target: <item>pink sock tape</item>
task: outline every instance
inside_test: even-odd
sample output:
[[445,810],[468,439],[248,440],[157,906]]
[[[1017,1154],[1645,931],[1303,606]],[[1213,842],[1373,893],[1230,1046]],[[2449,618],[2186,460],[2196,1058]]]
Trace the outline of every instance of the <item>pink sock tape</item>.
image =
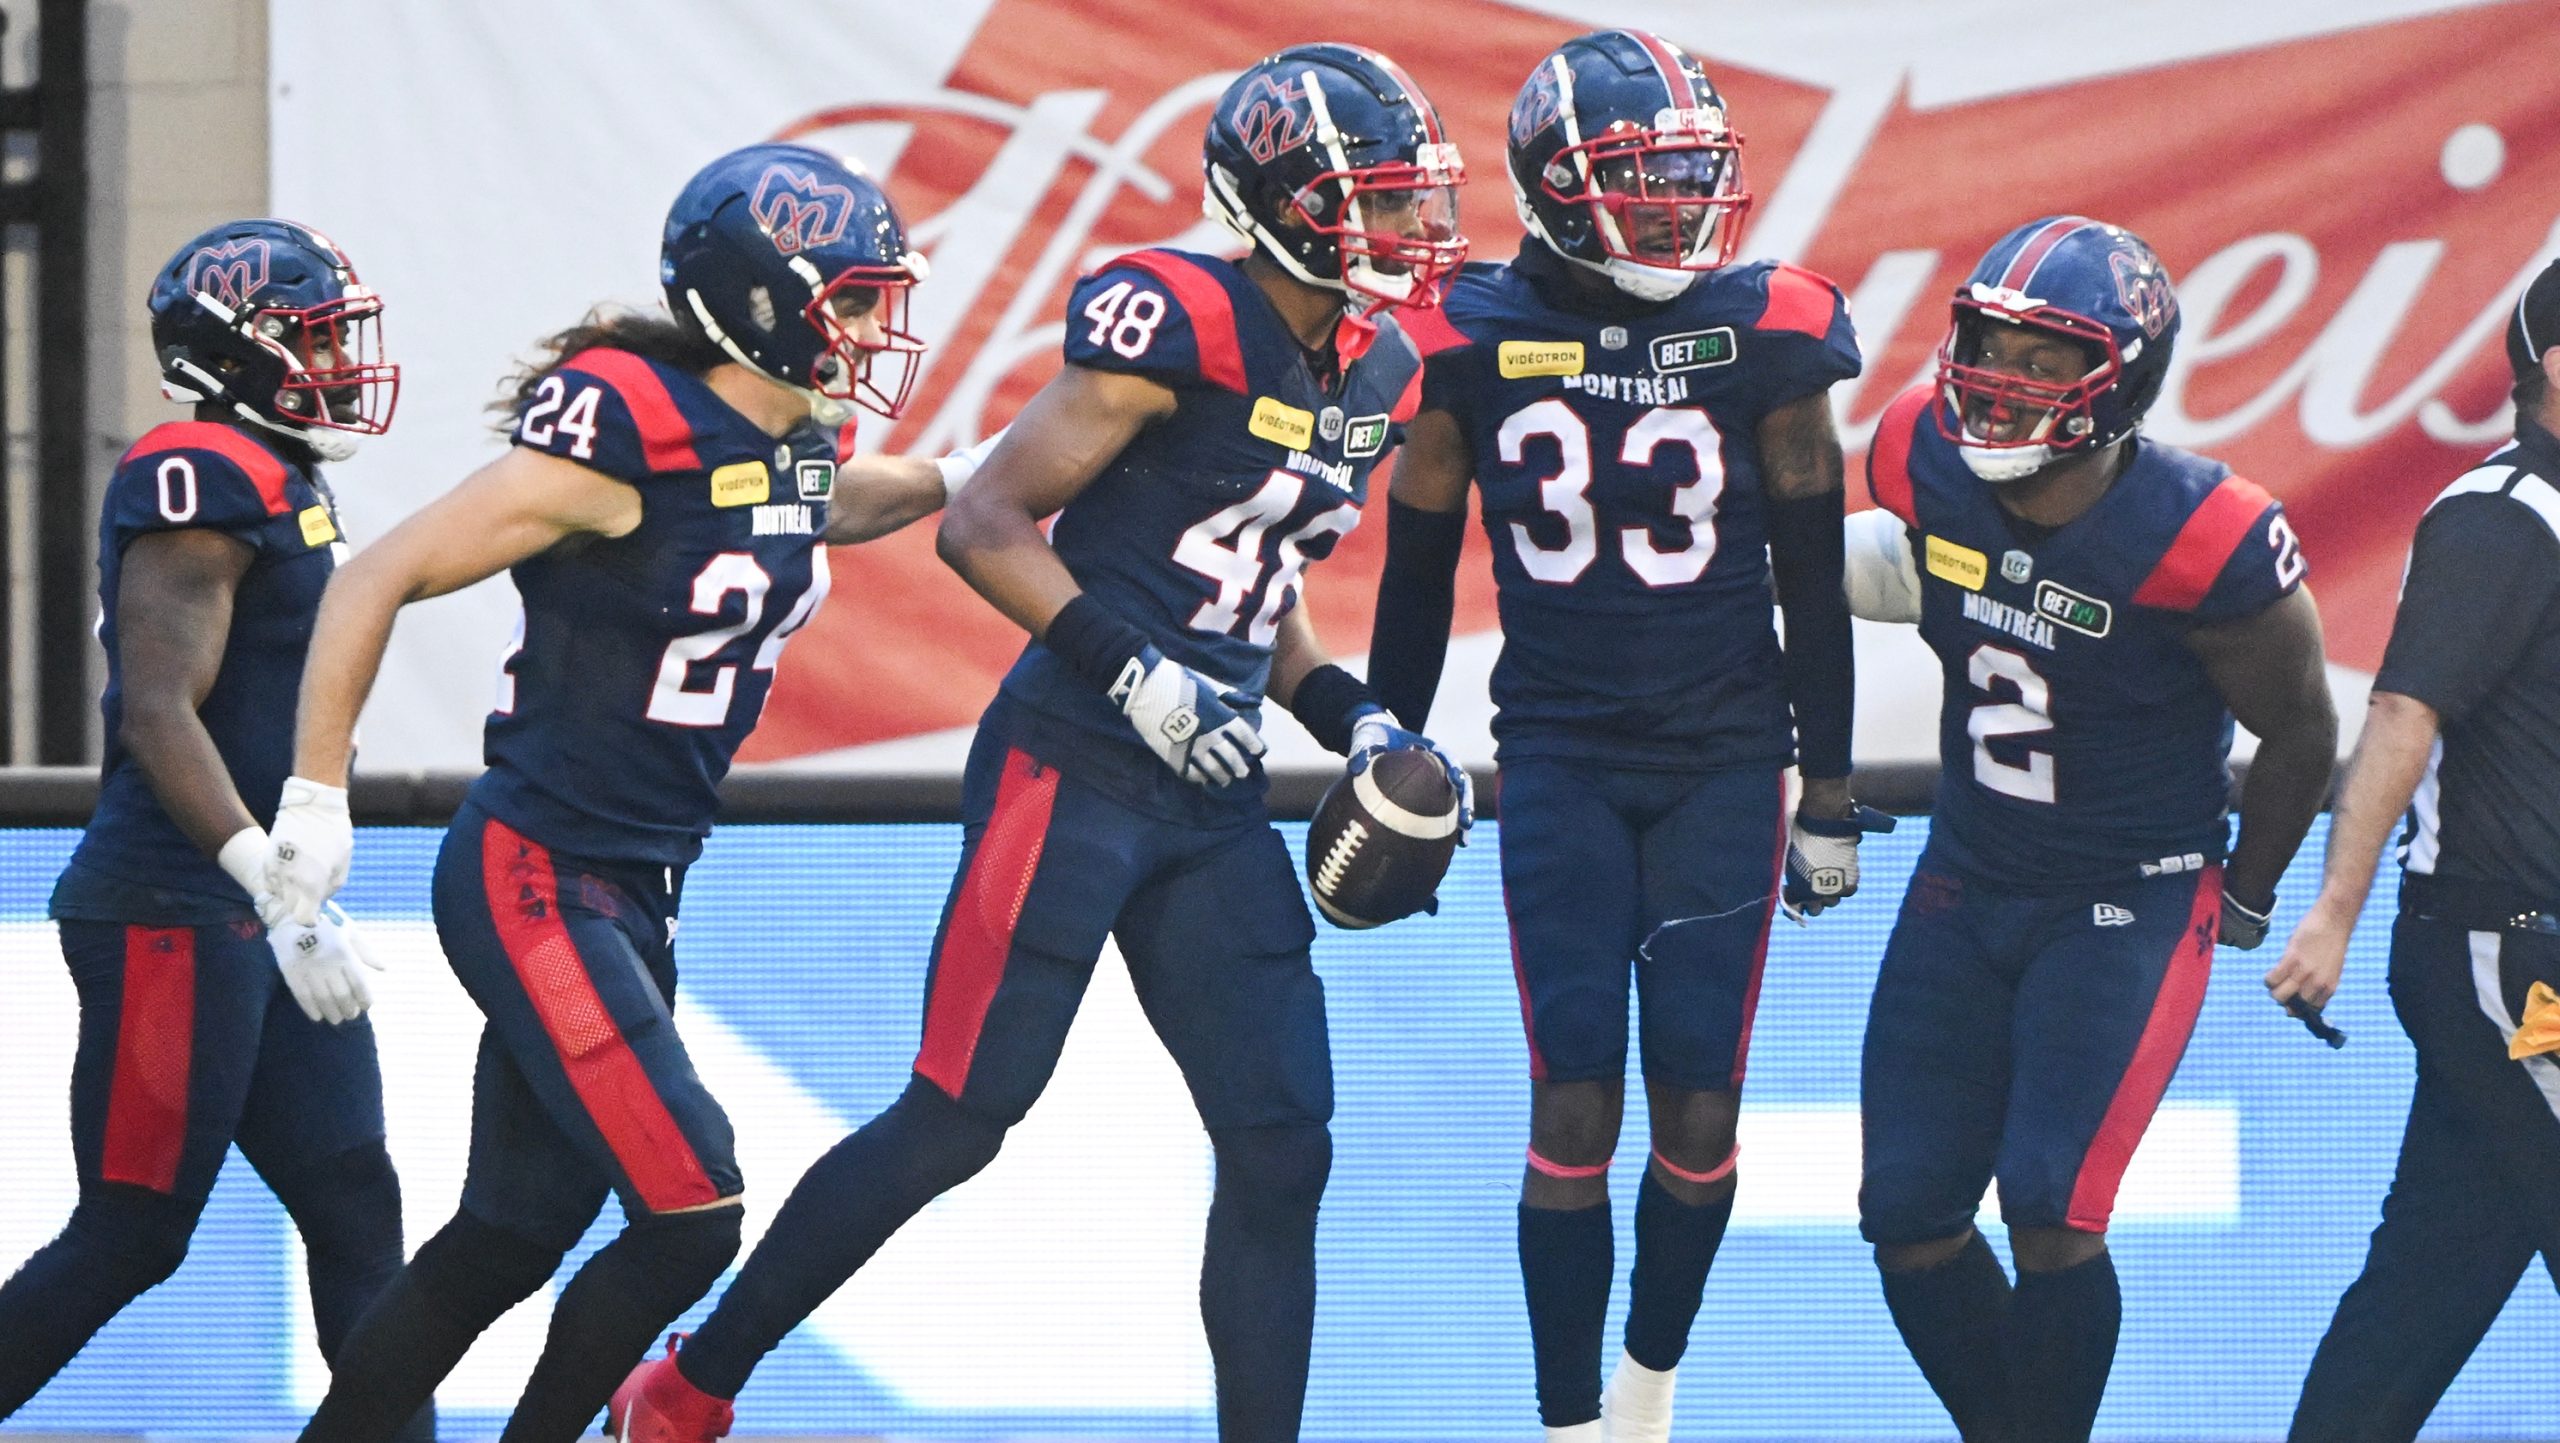
[[1614,1161],[1613,1157],[1595,1165],[1573,1166],[1558,1163],[1541,1156],[1532,1148],[1527,1151],[1527,1165],[1542,1175],[1559,1179],[1585,1179],[1606,1176]]
[[1703,1185],[1721,1180],[1734,1172],[1738,1163],[1739,1150],[1738,1145],[1713,1169],[1703,1173],[1686,1170],[1673,1163],[1657,1150],[1652,1152],[1652,1160],[1672,1176],[1693,1184]]

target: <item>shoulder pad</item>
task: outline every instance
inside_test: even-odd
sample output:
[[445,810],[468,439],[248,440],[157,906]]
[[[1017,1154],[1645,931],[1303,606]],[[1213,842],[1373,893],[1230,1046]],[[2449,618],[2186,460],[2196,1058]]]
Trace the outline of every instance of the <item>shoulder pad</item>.
[[188,421],[164,424],[145,434],[119,461],[108,488],[105,513],[112,528],[129,533],[185,527],[251,531],[292,510],[287,488],[292,468],[271,448],[240,430],[214,422]]
[[637,480],[653,474],[698,471],[702,465],[695,443],[693,426],[682,414],[659,367],[636,353],[597,347],[567,358],[537,382],[529,399],[520,407],[513,433],[514,444],[572,461],[620,479]]
[[1766,275],[1764,306],[1752,326],[1760,331],[1791,331],[1818,338],[1826,337],[1845,304],[1835,283],[1813,271],[1781,262],[1772,264]]
[[[2190,613],[2202,606],[2226,567],[2247,544],[2268,552],[2274,567],[2276,554],[2291,544],[2291,533],[2275,500],[2259,486],[2237,475],[2226,475],[2197,501],[2172,540],[2133,595],[2134,604]],[[2283,586],[2264,598],[2270,601],[2300,579],[2298,568]],[[2298,564],[2298,545],[2293,545],[2293,557]]]
[[1250,389],[1232,301],[1223,283],[1202,261],[1170,250],[1143,250],[1119,257],[1078,283],[1070,294],[1065,321],[1064,357],[1069,364],[1176,379],[1194,377],[1241,395]]
[[1870,495],[1877,504],[1909,525],[1917,525],[1914,485],[1910,470],[1910,457],[1918,426],[1923,425],[1935,391],[1929,383],[1918,384],[1900,394],[1883,412],[1866,458]]

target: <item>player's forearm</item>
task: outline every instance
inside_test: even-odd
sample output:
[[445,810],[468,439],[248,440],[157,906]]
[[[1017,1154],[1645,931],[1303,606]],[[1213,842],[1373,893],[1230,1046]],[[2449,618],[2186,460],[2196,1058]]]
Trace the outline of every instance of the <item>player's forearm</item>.
[[830,546],[855,544],[891,534],[943,508],[947,498],[945,475],[937,461],[915,457],[875,455],[854,458],[839,465],[831,497],[825,539]]
[[127,700],[119,729],[119,740],[143,771],[155,798],[188,839],[209,857],[217,856],[229,838],[258,824],[241,799],[218,748],[191,705],[174,696],[164,702]]
[[1838,492],[1770,501],[1769,524],[1771,570],[1786,623],[1781,679],[1795,718],[1801,772],[1807,778],[1844,779],[1850,771],[1850,740],[1854,718],[1854,660],[1850,612],[1844,591],[1844,519]]
[[2366,723],[2342,781],[2331,822],[2322,887],[2314,908],[2346,922],[2361,912],[2392,829],[2406,811],[2425,770],[2440,729],[2436,712],[2424,703],[2405,695],[2376,691],[2370,698]]
[[297,776],[328,785],[346,785],[356,722],[377,675],[397,612],[408,597],[402,578],[379,565],[366,565],[370,553],[363,553],[336,574],[324,595],[306,660],[297,711],[294,769]]
[[1051,548],[1036,519],[1020,508],[973,495],[973,487],[952,504],[937,537],[937,553],[983,598],[1036,638],[1043,638],[1059,611],[1082,590]]
[[2263,738],[2242,787],[2239,838],[2226,868],[2226,886],[2242,903],[2262,909],[2272,898],[2276,886],[2326,799],[2335,763],[2335,716],[2324,695],[2317,706],[2306,706],[2295,725]]
[[1368,670],[1370,684],[1401,725],[1420,731],[1426,724],[1443,673],[1454,612],[1455,573],[1463,547],[1465,511],[1436,512],[1390,501],[1387,558],[1378,589]]

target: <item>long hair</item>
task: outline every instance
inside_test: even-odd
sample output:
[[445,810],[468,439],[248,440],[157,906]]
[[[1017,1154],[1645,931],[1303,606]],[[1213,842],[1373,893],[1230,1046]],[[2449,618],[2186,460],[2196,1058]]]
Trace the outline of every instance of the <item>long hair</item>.
[[500,396],[489,404],[494,426],[503,433],[513,430],[516,415],[531,399],[539,382],[568,358],[598,346],[619,349],[699,375],[732,359],[717,344],[664,314],[601,304],[572,325],[539,341],[535,355],[518,366],[502,383]]

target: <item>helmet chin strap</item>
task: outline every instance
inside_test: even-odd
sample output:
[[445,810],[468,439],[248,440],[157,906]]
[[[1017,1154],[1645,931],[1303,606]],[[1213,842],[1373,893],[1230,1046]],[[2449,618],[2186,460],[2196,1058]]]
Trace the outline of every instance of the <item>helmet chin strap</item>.
[[687,303],[708,337],[735,362],[758,375],[803,397],[813,420],[822,426],[839,427],[853,416],[854,407],[850,401],[828,395],[814,388],[797,384],[775,375],[748,355],[718,324],[697,291],[687,288],[685,295]]

